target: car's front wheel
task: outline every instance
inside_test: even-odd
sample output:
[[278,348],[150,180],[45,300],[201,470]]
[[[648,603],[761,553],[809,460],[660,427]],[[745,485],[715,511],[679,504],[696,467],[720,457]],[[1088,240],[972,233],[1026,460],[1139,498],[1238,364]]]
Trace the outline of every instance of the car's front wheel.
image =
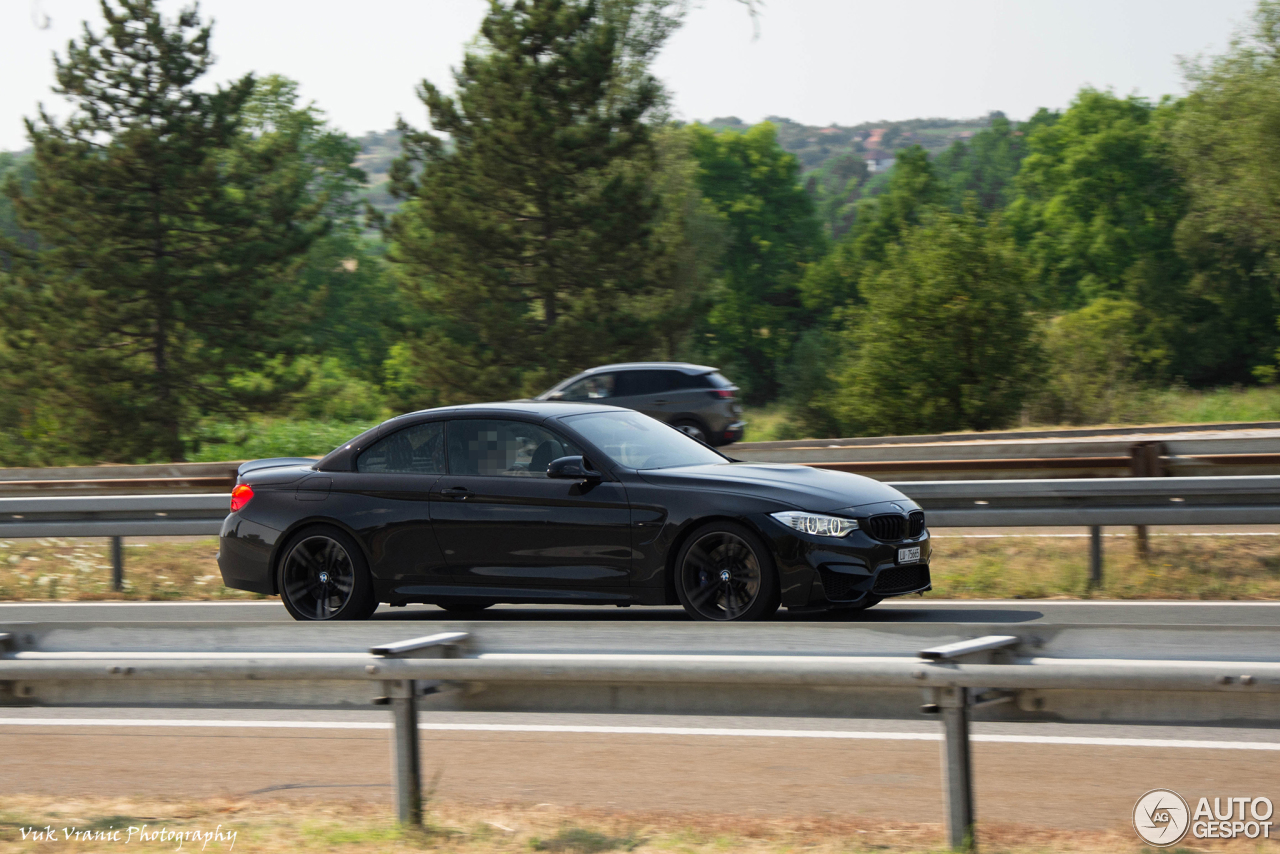
[[676,591],[682,605],[694,620],[723,621],[748,621],[765,619],[777,611],[780,601],[778,580],[772,557],[761,539],[745,527],[735,523],[724,522],[705,525],[692,533],[681,548],[676,561]]
[[316,526],[302,530],[292,538],[285,550],[278,569],[278,581],[282,601],[289,614],[299,621],[363,620],[372,615],[378,604],[373,591],[372,581],[363,555],[357,544],[345,532],[326,526]]

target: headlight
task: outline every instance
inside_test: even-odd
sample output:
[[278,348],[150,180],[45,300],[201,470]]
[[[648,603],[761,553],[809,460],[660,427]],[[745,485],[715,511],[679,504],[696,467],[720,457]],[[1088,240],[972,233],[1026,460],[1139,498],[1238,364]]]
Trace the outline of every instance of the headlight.
[[852,519],[798,511],[786,511],[770,514],[773,518],[794,529],[812,535],[834,537],[843,537],[858,529],[858,523]]

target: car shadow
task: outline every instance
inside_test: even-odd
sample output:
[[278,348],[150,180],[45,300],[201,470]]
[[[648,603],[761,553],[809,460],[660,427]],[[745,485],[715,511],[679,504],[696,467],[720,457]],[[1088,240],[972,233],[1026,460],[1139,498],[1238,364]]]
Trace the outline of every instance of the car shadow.
[[[637,607],[624,609],[591,607],[498,607],[467,613],[454,613],[432,608],[381,609],[371,618],[376,621],[403,622],[543,622],[556,621],[579,622],[693,622],[682,609],[675,607]],[[1045,617],[1042,611],[1029,609],[896,607],[882,610],[794,612],[782,610],[768,621],[774,623],[851,623],[864,624],[909,622],[928,623],[972,623],[977,624],[1034,622]]]
[[[872,609],[864,611],[847,612],[835,611],[814,613],[808,621],[819,622],[896,623],[902,622],[953,623],[1024,623],[1044,619],[1044,612],[1036,610],[988,608],[942,608],[932,609],[921,607],[917,608]],[[790,622],[796,619],[782,617]]]

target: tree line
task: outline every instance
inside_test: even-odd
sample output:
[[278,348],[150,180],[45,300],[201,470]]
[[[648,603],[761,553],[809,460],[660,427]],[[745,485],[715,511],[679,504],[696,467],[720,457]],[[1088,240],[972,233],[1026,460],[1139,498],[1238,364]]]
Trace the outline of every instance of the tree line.
[[284,78],[247,76],[209,90],[211,28],[192,9],[166,20],[151,0],[103,0],[102,17],[56,58],[56,88],[74,107],[65,120],[43,112],[26,123],[32,154],[0,158],[0,463],[177,460],[218,439],[218,425],[266,416],[359,423],[411,408],[533,395],[577,370],[614,360],[679,359],[714,364],[741,385],[748,403],[785,405],[795,437],[994,428],[1027,420],[1086,423],[1131,416],[1147,388],[1275,382],[1280,341],[1280,179],[1275,171],[1280,94],[1280,3],[1265,0],[1224,54],[1186,65],[1188,95],[1154,101],[1084,88],[1068,107],[1015,123],[997,114],[988,128],[932,157],[919,147],[900,149],[888,178],[872,181],[857,156],[834,158],[806,174],[769,123],[734,131],[677,123],[650,64],[686,11],[678,0],[494,0],[448,94],[427,80],[418,87],[430,127],[400,121],[401,154],[389,171],[394,210],[367,205],[357,142],[337,129]]

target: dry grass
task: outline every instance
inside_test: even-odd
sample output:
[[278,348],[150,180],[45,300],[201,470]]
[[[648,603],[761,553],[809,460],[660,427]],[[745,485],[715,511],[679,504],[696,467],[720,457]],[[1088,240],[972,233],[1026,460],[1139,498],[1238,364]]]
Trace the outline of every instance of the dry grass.
[[[935,539],[932,598],[1029,598],[1199,599],[1212,600],[1280,599],[1280,537],[1153,535],[1148,559],[1139,559],[1133,537],[1110,536],[1105,539],[1105,587],[1100,591],[1088,590],[1088,540],[1084,537],[1029,537],[963,538],[943,535]],[[125,542],[125,591],[117,593],[110,589],[110,557],[105,540],[0,540],[0,601],[83,600],[183,600],[258,599],[260,595],[224,588],[215,560],[217,540]]]
[[0,600],[16,601],[61,600],[180,600],[261,599],[261,595],[225,588],[216,563],[217,539],[179,542],[126,543],[124,551],[125,571],[123,592],[111,590],[111,562],[108,543],[104,540],[16,539],[0,541]]
[[[432,804],[424,830],[402,830],[390,820],[386,806],[361,803],[343,804],[332,798],[314,802],[253,800],[163,801],[116,798],[58,800],[21,796],[7,798],[0,812],[0,853],[50,849],[55,846],[22,839],[21,828],[50,826],[59,834],[58,851],[112,851],[122,843],[63,841],[62,828],[99,831],[147,826],[148,833],[157,830],[235,833],[234,850],[227,839],[208,841],[204,851],[283,852],[395,852],[418,851],[494,854],[509,852],[563,852],[569,854],[616,852],[703,854],[769,854],[800,851],[816,854],[918,854],[944,851],[941,826],[818,818],[747,819],[730,816],[692,816],[571,810],[547,804],[480,807],[461,804]],[[1054,852],[1117,854],[1146,851],[1131,830],[1097,831],[1045,830],[1027,826],[979,825],[978,835],[983,851],[992,854],[1048,854]],[[1277,843],[1203,841],[1179,850],[1260,852],[1277,850]],[[172,851],[178,847],[174,840],[139,843],[135,836],[130,849]],[[187,840],[181,850],[200,850],[201,842]]]
[[1138,556],[1136,539],[1130,535],[1104,537],[1104,587],[1099,591],[1089,591],[1088,537],[1019,537],[967,538],[942,536],[935,539],[931,567],[935,588],[928,596],[936,598],[1070,598],[1228,600],[1280,599],[1280,536],[1213,536],[1153,534],[1147,559]]

